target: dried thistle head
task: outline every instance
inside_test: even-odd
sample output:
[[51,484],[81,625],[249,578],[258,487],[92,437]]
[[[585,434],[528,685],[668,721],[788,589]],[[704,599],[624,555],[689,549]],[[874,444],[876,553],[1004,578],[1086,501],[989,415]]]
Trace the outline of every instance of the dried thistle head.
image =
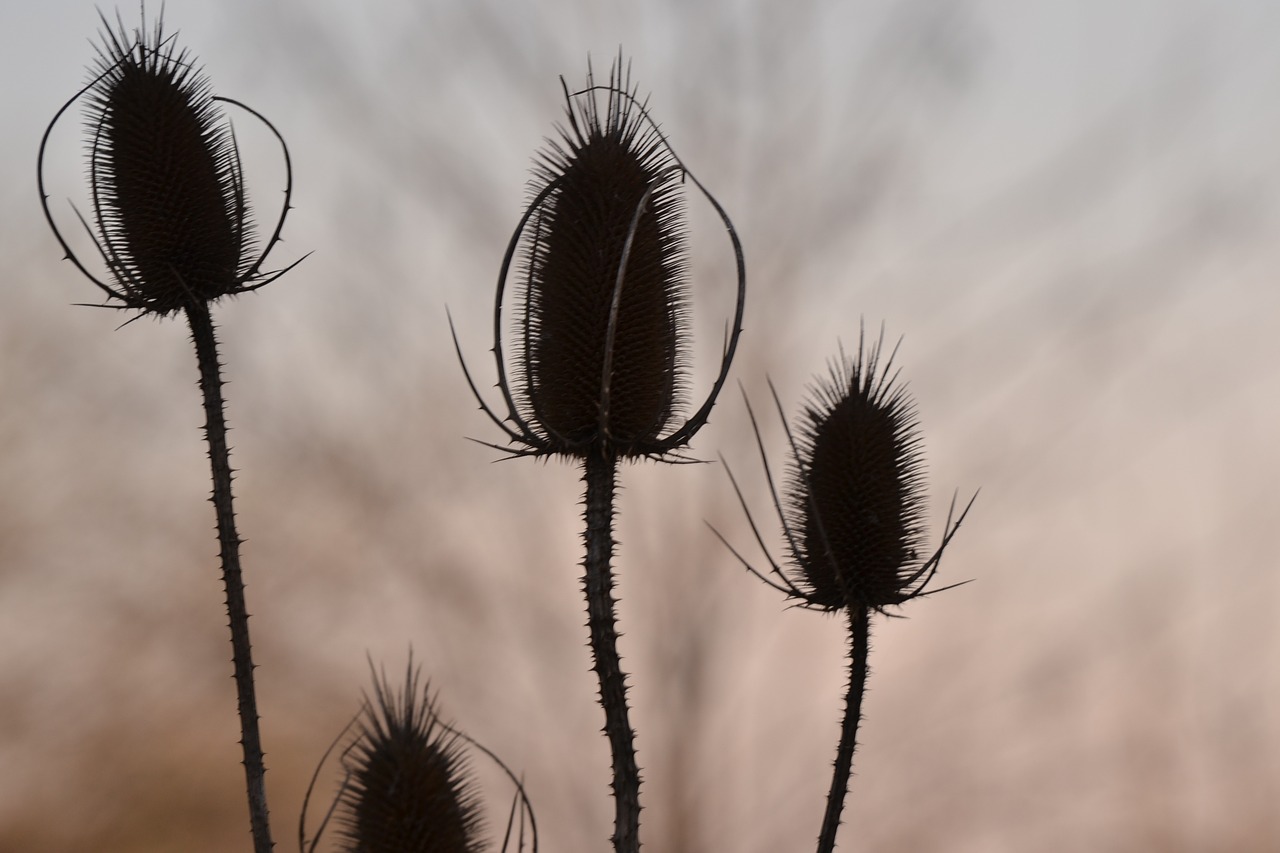
[[[234,133],[221,108],[221,102],[238,106],[266,124],[283,146],[283,138],[266,119],[241,103],[213,95],[208,81],[186,50],[178,50],[173,36],[164,34],[162,20],[148,33],[144,22],[130,37],[121,23],[115,31],[103,18],[103,37],[91,82],[60,109],[47,128],[40,148],[38,176],[46,218],[70,260],[117,304],[111,306],[164,316],[192,305],[259,288],[286,271],[261,272],[262,263],[279,238],[289,206],[289,190],[275,231],[260,254],[256,250],[252,218]],[[58,229],[49,210],[43,180],[43,158],[49,135],[63,113],[84,96],[88,167],[94,227],[79,219],[97,245],[111,284],[99,280],[77,258]],[[286,172],[290,161],[285,147]]]
[[523,248],[523,274],[518,296],[523,304],[516,355],[523,415],[544,433],[569,447],[584,447],[605,440],[626,452],[653,445],[671,420],[682,391],[688,293],[683,202],[678,171],[662,140],[612,79],[602,116],[596,96],[568,100],[569,129],[544,154],[532,195],[549,190],[536,205]]
[[[538,851],[536,820],[522,781],[496,754],[460,730],[441,720],[428,684],[423,687],[411,653],[402,690],[394,691],[384,674],[374,673],[374,695],[329,746],[314,773],[305,795],[298,830],[299,851],[315,853],[332,818],[337,815],[342,849],[354,853],[416,853],[476,853],[489,847],[482,833],[481,798],[472,777],[466,750],[471,747],[491,759],[511,781],[515,790],[500,850]],[[308,839],[307,814],[311,796],[327,758],[355,728],[342,753],[343,781],[336,798],[319,825],[313,838]]]
[[[568,123],[540,157],[531,186],[532,198],[509,245],[499,278],[495,312],[495,346],[500,386],[509,411],[505,422],[483,407],[513,441],[523,446],[516,455],[561,454],[577,458],[597,453],[612,457],[662,456],[686,444],[705,421],[728,371],[741,327],[744,279],[740,245],[725,212],[681,163],[639,99],[619,57],[606,85],[597,85],[589,71],[585,89],[566,93]],[[678,426],[687,391],[688,313],[689,302],[684,187],[688,177],[717,209],[733,242],[739,275],[739,291],[733,332],[728,339],[719,377],[704,406]],[[512,374],[515,391],[507,380],[501,338],[501,310],[507,274],[519,254]]]
[[427,688],[419,689],[417,674],[411,665],[403,687],[397,694],[384,679],[375,679],[374,698],[366,703],[355,740],[343,758],[348,780],[339,799],[339,817],[344,850],[360,853],[473,853],[485,848],[481,834],[481,803],[463,750],[464,740],[439,720],[434,702]]
[[811,601],[826,608],[865,607],[883,608],[909,599],[924,535],[922,457],[914,407],[904,387],[895,384],[896,375],[878,371],[879,345],[866,354],[860,350],[855,360],[840,354],[827,378],[818,380],[811,390],[811,399],[801,412],[797,454],[791,466],[785,500],[789,526],[798,533],[794,565]]
[[[926,506],[922,449],[914,405],[892,366],[894,352],[880,365],[882,339],[866,349],[861,341],[853,359],[842,353],[831,365],[830,374],[814,383],[796,429],[786,428],[792,452],[783,499],[779,499],[765,458],[766,472],[788,547],[791,568],[786,573],[770,559],[772,578],[759,573],[734,550],[747,568],[806,607],[828,611],[880,611],[946,588],[929,589],[943,552],[971,507],[972,499],[953,523],[949,515],[942,544],[930,557],[923,556]],[[733,484],[762,549],[764,544],[735,479]],[[763,459],[763,447],[753,411],[751,417]],[[785,424],[781,406],[775,391],[774,399]]]

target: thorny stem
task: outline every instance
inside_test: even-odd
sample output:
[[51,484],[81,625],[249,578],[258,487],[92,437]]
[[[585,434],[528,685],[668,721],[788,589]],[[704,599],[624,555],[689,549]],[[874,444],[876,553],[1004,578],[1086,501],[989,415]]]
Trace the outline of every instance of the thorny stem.
[[239,555],[240,540],[236,530],[232,492],[233,471],[230,464],[217,342],[208,304],[196,301],[185,308],[196,350],[206,419],[205,430],[212,473],[213,488],[211,502],[215,505],[220,554],[233,653],[233,661],[252,834],[255,853],[271,853],[272,849],[265,785],[265,768],[259,732],[247,613]]
[[629,723],[626,680],[617,650],[617,633],[611,562],[613,547],[613,506],[617,461],[605,451],[593,451],[584,459],[586,543],[583,586],[587,602],[593,670],[598,675],[600,701],[605,713],[605,730],[612,752],[612,788],[615,801],[615,828],[612,840],[615,853],[639,853],[640,778],[635,756],[634,733]]
[[851,631],[850,672],[845,712],[825,814],[817,849],[819,853],[832,853],[847,792],[853,757],[857,743],[857,732],[861,717],[861,708],[868,671],[869,633],[870,612],[866,607],[853,608],[849,614]]

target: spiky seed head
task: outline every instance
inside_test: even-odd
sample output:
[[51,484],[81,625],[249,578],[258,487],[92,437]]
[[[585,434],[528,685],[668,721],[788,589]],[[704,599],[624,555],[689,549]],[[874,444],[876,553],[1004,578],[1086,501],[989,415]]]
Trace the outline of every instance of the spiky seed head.
[[827,378],[818,380],[802,413],[797,438],[798,455],[790,472],[786,502],[787,524],[796,534],[794,559],[798,573],[797,582],[813,605],[831,609],[867,608],[880,609],[901,603],[921,593],[913,584],[922,560],[924,496],[923,460],[914,406],[904,388],[895,384],[895,376],[879,369],[879,343],[851,359],[841,354]]
[[419,688],[417,671],[410,665],[404,686],[396,693],[384,678],[375,680],[374,698],[366,704],[357,735],[344,760],[349,779],[340,797],[339,810],[344,850],[354,853],[475,853],[486,848],[481,835],[481,803],[468,766],[460,737],[441,723],[428,688]]
[[568,126],[543,154],[531,188],[536,206],[523,237],[522,283],[518,292],[516,370],[522,415],[540,434],[539,439],[556,451],[579,457],[604,448],[620,457],[653,453],[684,397],[687,299],[686,231],[679,170],[667,145],[640,108],[618,61],[606,87],[596,87],[589,72],[586,92],[567,96]]
[[240,290],[254,263],[250,213],[234,138],[205,77],[186,51],[177,51],[173,37],[164,35],[159,21],[149,35],[141,29],[132,37],[106,29],[86,103],[89,169],[98,236],[111,276],[129,307],[165,316],[195,302],[207,302]]

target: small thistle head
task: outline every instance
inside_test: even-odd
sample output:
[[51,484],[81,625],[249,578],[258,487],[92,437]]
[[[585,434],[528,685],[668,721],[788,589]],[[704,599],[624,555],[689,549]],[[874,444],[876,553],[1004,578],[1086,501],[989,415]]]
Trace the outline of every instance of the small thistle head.
[[941,543],[931,556],[922,555],[925,539],[923,458],[914,405],[892,369],[893,353],[880,365],[882,338],[868,349],[861,339],[855,359],[842,353],[832,364],[829,376],[816,381],[794,431],[788,426],[776,390],[772,393],[792,450],[784,496],[778,496],[754,411],[747,405],[771,493],[787,543],[791,565],[786,571],[771,557],[736,478],[727,471],[756,540],[769,561],[770,573],[759,572],[722,535],[715,533],[749,572],[805,607],[824,611],[877,612],[951,587],[929,588],[946,548],[971,509],[976,494],[956,517],[954,499]]
[[482,850],[480,802],[463,749],[463,738],[439,720],[434,702],[427,688],[419,688],[417,673],[411,665],[401,692],[394,691],[384,678],[375,680],[374,698],[366,703],[355,738],[343,760],[349,780],[340,796],[339,815],[345,850],[357,853],[473,853]]
[[[480,403],[513,442],[524,446],[516,455],[560,454],[573,457],[601,454],[613,458],[665,455],[686,444],[706,420],[726,376],[740,334],[745,278],[740,245],[724,210],[681,163],[641,102],[619,57],[606,85],[597,85],[589,71],[585,89],[572,93],[565,87],[567,125],[541,155],[530,186],[531,199],[509,245],[499,277],[495,311],[495,356],[508,414],[504,420]],[[739,278],[738,302],[719,377],[704,405],[680,424],[687,395],[689,289],[684,188],[687,179],[705,195],[720,216],[733,243]],[[501,337],[503,293],[514,261],[517,273],[511,380],[508,384]]]
[[[178,49],[173,36],[165,34],[160,20],[149,33],[142,24],[130,37],[121,25],[115,31],[104,21],[103,39],[89,85],[63,106],[50,124],[41,143],[39,177],[46,217],[71,261],[122,307],[162,316],[227,295],[256,289],[281,274],[259,272],[267,254],[278,239],[288,207],[288,193],[279,223],[264,252],[256,253],[252,219],[234,133],[220,106],[224,102],[241,106],[281,137],[262,116],[235,101],[213,96],[209,82],[187,51]],[[95,228],[81,220],[97,244],[111,283],[99,280],[74,256],[50,215],[43,183],[43,156],[49,134],[65,110],[84,95],[88,170]]]
[[892,359],[880,370],[878,342],[869,352],[861,349],[854,360],[841,353],[827,378],[818,380],[800,417],[796,456],[791,467],[784,505],[788,526],[795,534],[793,559],[797,582],[811,603],[828,609],[861,608],[883,609],[914,597],[924,537],[924,487],[920,441],[913,402],[890,370]]

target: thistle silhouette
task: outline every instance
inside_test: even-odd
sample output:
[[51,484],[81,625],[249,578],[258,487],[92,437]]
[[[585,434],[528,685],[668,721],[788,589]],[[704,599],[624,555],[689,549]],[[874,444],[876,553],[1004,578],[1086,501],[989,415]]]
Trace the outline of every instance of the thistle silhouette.
[[[638,97],[619,56],[607,85],[596,85],[589,69],[585,89],[571,93],[563,80],[568,126],[543,154],[535,170],[531,200],[508,245],[498,279],[494,316],[494,355],[507,417],[500,418],[481,397],[463,361],[467,382],[483,410],[515,446],[488,445],[516,456],[558,455],[582,461],[585,483],[584,586],[593,663],[611,749],[615,806],[614,850],[633,853],[639,849],[640,779],[627,701],[627,684],[618,653],[612,567],[614,500],[618,462],[641,457],[684,462],[679,452],[706,421],[727,376],[741,330],[746,274],[739,240],[725,211],[680,161]],[[735,314],[716,381],[704,403],[680,424],[678,414],[685,399],[688,293],[682,184],[691,180],[719,214],[732,243],[739,278]],[[520,255],[512,390],[502,343],[502,312],[506,281],[518,251]]]
[[[219,298],[260,288],[288,271],[262,272],[262,264],[280,238],[292,193],[288,150],[279,132],[260,114],[239,102],[213,95],[208,82],[185,50],[179,51],[159,19],[149,34],[144,20],[130,37],[119,19],[117,31],[102,17],[103,33],[92,81],[58,110],[42,137],[36,170],[43,213],[68,260],[106,294],[105,306],[163,317],[183,311],[196,349],[213,486],[212,492],[231,635],[252,834],[256,853],[272,850],[248,626],[232,492],[232,481],[217,343],[209,305]],[[77,211],[78,219],[95,243],[111,284],[89,271],[68,245],[52,216],[44,183],[43,162],[49,137],[63,113],[85,96],[89,175],[95,231]],[[234,134],[219,105],[234,104],[265,124],[283,147],[287,176],[284,205],[274,231],[261,253],[255,253],[251,215]]]
[[[299,825],[299,851],[314,853],[331,819],[337,816],[341,850],[357,853],[474,853],[490,848],[483,831],[482,800],[465,750],[470,746],[495,761],[517,788],[501,847],[504,852],[514,840],[518,852],[530,842],[532,853],[538,853],[536,822],[522,783],[496,754],[441,719],[429,684],[421,684],[420,673],[410,656],[402,688],[394,690],[385,674],[374,673],[374,697],[366,699],[359,715],[339,734],[316,768],[306,794]],[[354,725],[356,732],[344,748],[341,759],[344,778],[337,795],[310,842],[307,837],[307,807],[324,762]]]
[[850,627],[850,674],[840,738],[817,850],[821,853],[833,851],[850,776],[868,670],[870,616],[873,612],[895,617],[888,609],[962,584],[930,588],[944,551],[969,511],[976,494],[956,518],[954,498],[940,546],[927,558],[920,557],[925,536],[923,459],[914,406],[892,367],[895,352],[880,366],[882,338],[868,349],[860,336],[858,354],[850,360],[842,351],[825,379],[818,379],[799,418],[798,436],[792,433],[773,383],[769,386],[790,447],[791,461],[783,497],[780,501],[753,409],[746,403],[771,494],[788,548],[790,571],[784,571],[771,557],[732,470],[725,467],[755,538],[770,564],[769,573],[758,572],[717,530],[716,534],[749,571],[805,609],[844,613]]

